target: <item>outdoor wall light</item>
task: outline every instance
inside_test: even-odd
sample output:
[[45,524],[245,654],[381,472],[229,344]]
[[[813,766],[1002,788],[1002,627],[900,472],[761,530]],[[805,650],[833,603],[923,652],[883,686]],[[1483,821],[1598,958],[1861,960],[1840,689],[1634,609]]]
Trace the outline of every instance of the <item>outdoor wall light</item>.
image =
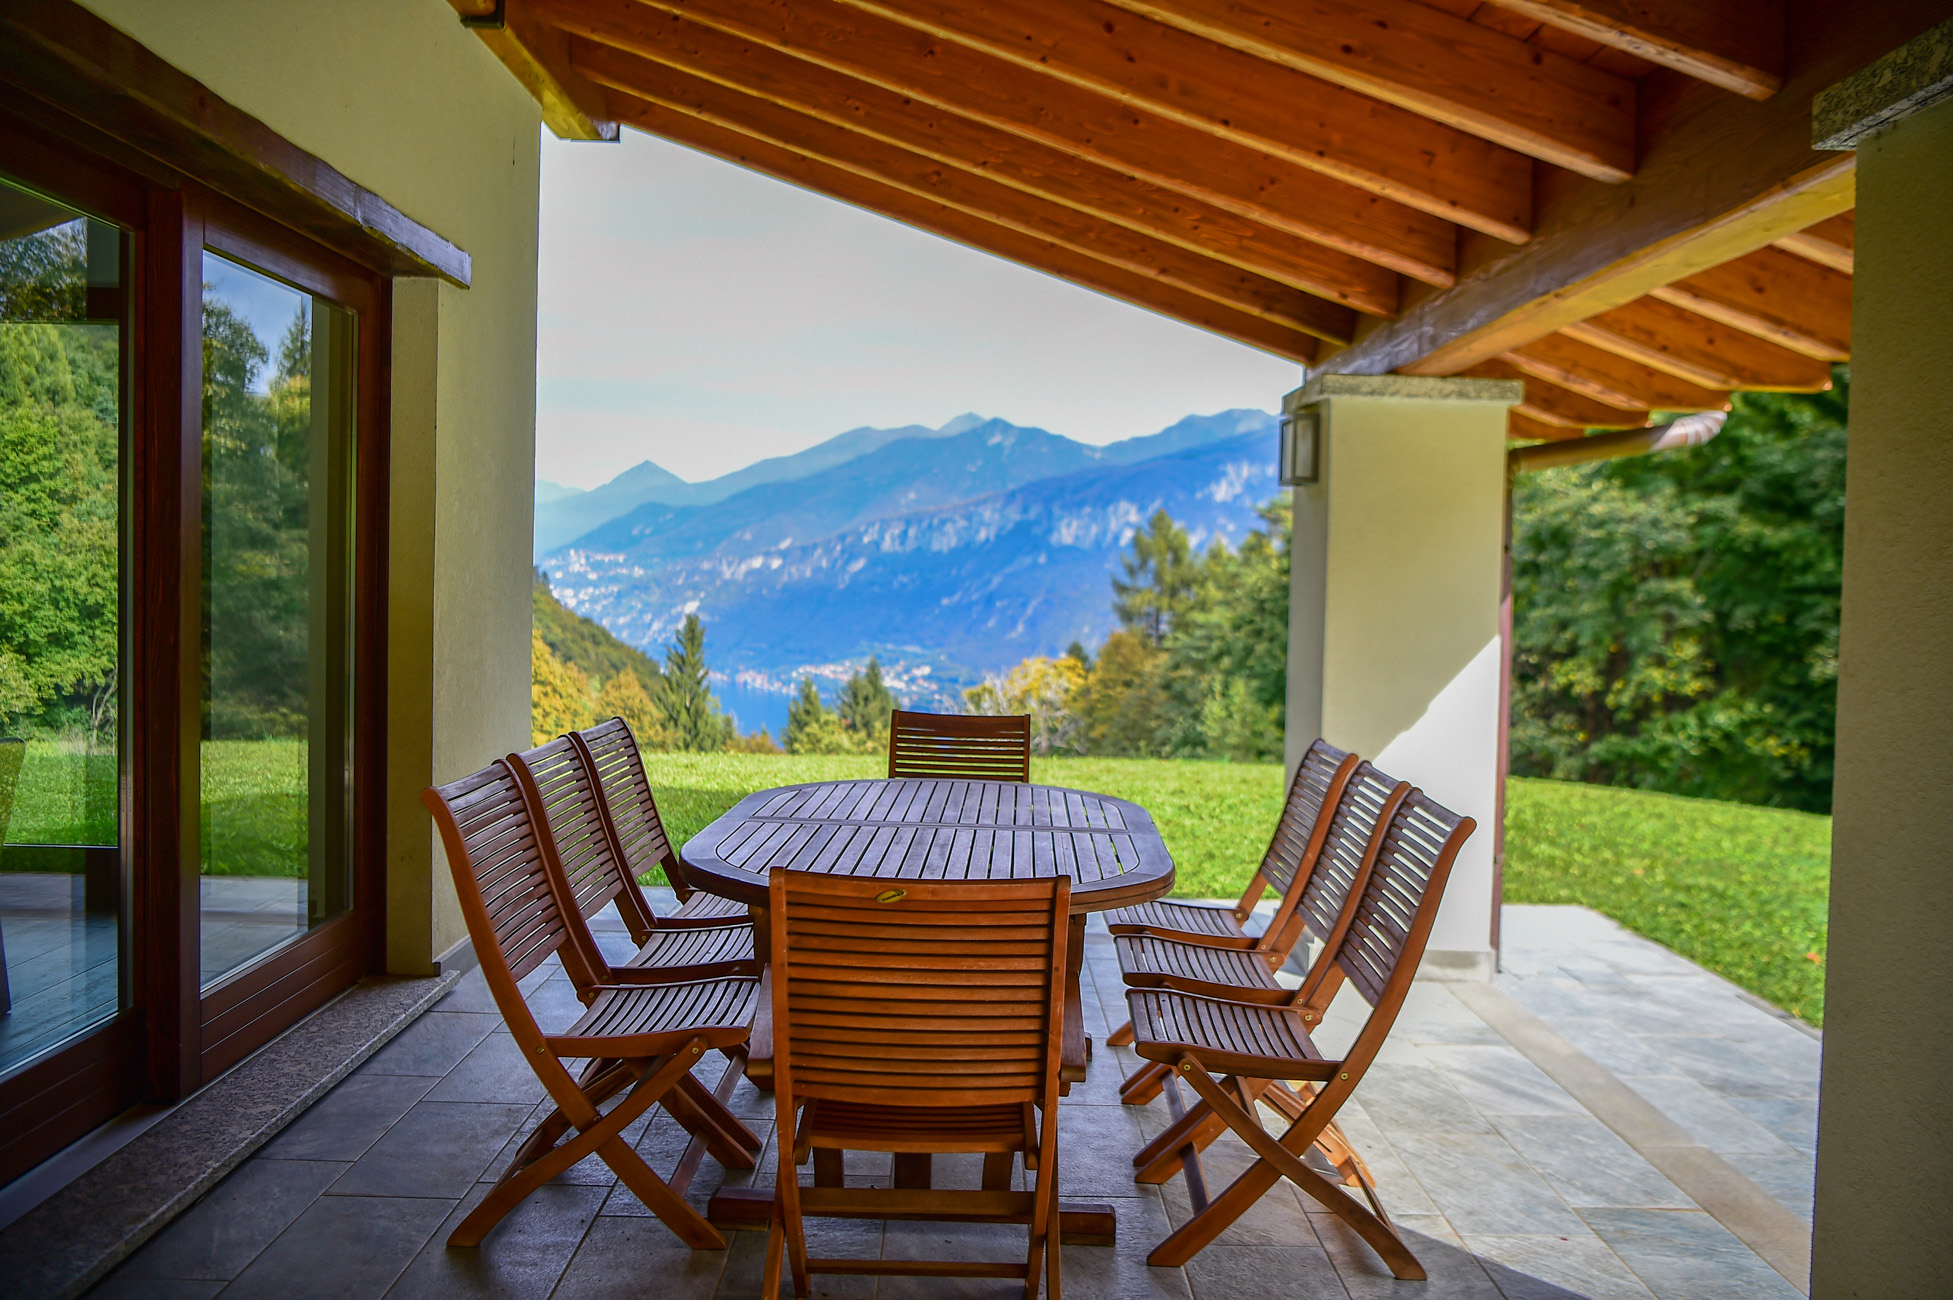
[[1318,481],[1321,435],[1327,414],[1320,402],[1285,412],[1280,424],[1280,455],[1279,482],[1284,485],[1312,484]]

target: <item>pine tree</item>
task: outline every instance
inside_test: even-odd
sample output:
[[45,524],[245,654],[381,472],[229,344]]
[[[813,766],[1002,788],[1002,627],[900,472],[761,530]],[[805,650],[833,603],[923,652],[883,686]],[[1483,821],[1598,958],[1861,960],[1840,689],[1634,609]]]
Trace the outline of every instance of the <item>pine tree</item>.
[[1115,612],[1123,627],[1142,633],[1154,647],[1163,644],[1175,618],[1194,593],[1199,575],[1187,534],[1162,507],[1132,539],[1132,553],[1121,560],[1125,580],[1113,579]]
[[836,708],[842,723],[855,738],[862,749],[871,750],[879,746],[888,733],[891,714],[897,703],[885,685],[877,659],[872,655],[864,672],[852,675],[838,696]]
[[786,752],[797,754],[828,754],[849,752],[851,739],[836,714],[824,706],[813,678],[809,676],[803,678],[795,699],[790,703],[788,724],[784,736]]
[[673,746],[683,751],[708,752],[722,750],[733,732],[730,720],[724,716],[710,690],[709,671],[703,651],[704,629],[696,613],[688,615],[665,655],[664,670],[655,700],[671,733]]

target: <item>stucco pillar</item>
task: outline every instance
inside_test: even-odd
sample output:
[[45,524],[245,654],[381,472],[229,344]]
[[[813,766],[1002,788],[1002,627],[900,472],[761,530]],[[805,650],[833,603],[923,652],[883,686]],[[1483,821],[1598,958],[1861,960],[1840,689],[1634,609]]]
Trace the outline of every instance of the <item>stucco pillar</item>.
[[1362,756],[1480,824],[1457,860],[1422,970],[1428,976],[1483,980],[1493,970],[1493,827],[1498,804],[1500,659],[1498,618],[1501,581],[1507,409],[1523,396],[1519,382],[1497,380],[1327,375],[1312,380],[1285,400],[1286,411],[1314,410],[1319,428],[1318,481],[1295,487],[1286,755],[1290,770],[1316,735]]
[[1953,101],[1953,25],[1948,23],[1818,99],[1819,141],[1858,150],[1852,372],[1827,978],[1811,1290],[1814,1299],[1943,1296],[1953,1284],[1953,1028],[1947,1012],[1953,981],[1953,363]]

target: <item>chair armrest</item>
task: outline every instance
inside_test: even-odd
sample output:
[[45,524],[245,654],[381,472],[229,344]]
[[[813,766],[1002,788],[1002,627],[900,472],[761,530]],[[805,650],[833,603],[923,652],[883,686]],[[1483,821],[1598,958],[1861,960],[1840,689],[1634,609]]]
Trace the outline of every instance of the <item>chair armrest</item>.
[[1294,999],[1294,991],[1289,989],[1258,989],[1191,979],[1171,975],[1162,977],[1157,986],[1175,991],[1221,1000],[1269,1006],[1286,1006]]
[[708,917],[695,916],[687,917],[674,914],[656,916],[656,929],[663,930],[713,929],[740,926],[750,926],[751,922],[743,918],[726,916]]
[[736,976],[755,977],[762,973],[762,965],[755,959],[702,963],[672,967],[610,967],[614,983],[620,985],[646,985],[669,984]]
[[1144,927],[1134,931],[1128,931],[1119,937],[1137,936],[1152,937],[1211,948],[1237,950],[1249,950],[1254,948],[1260,940],[1258,936],[1246,935],[1237,937],[1216,935],[1152,927]]
[[748,1057],[747,1066],[749,1075],[757,1069],[770,1079],[772,1073],[774,1048],[771,1017],[772,1005],[772,982],[771,967],[767,966],[761,973],[756,1013],[749,1032],[747,1048]]

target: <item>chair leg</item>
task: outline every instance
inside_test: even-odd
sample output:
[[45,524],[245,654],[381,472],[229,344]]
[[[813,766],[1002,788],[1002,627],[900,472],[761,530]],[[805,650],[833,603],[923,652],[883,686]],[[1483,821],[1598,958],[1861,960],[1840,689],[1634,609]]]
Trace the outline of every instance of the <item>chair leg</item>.
[[1182,1074],[1221,1119],[1256,1152],[1259,1159],[1213,1202],[1164,1240],[1149,1256],[1149,1265],[1169,1267],[1182,1266],[1245,1212],[1283,1176],[1345,1222],[1367,1242],[1399,1280],[1424,1280],[1427,1274],[1390,1223],[1303,1163],[1291,1146],[1301,1146],[1307,1132],[1306,1121],[1298,1119],[1281,1141],[1274,1138],[1190,1057],[1182,1057]]
[[1129,1105],[1145,1105],[1157,1098],[1167,1072],[1166,1067],[1157,1062],[1148,1061],[1143,1063],[1121,1084],[1121,1103]]
[[1110,1033],[1106,1039],[1107,1046],[1129,1046],[1134,1040],[1135,1034],[1132,1022],[1130,1018],[1124,1025]]
[[768,1300],[777,1300],[782,1274],[785,1239],[782,1206],[776,1194],[769,1221],[767,1241],[760,1294]]
[[751,1169],[755,1163],[754,1152],[744,1139],[752,1137],[741,1123],[738,1134],[728,1131],[721,1120],[730,1117],[711,1095],[688,1074],[664,1098],[665,1108],[689,1133],[702,1140],[713,1157],[728,1169]]

